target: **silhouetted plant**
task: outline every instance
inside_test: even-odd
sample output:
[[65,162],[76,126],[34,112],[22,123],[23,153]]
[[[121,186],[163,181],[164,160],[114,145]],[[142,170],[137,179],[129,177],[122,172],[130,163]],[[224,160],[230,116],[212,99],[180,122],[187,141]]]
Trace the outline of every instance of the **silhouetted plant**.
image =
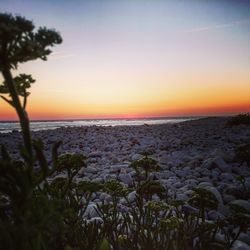
[[250,113],[246,113],[244,114],[240,114],[231,118],[228,122],[229,127],[230,126],[241,125],[241,124],[246,125],[250,125]]
[[247,144],[243,144],[237,147],[235,151],[235,160],[241,163],[241,164],[245,162],[250,166],[250,143],[245,143]]
[[145,179],[147,179],[149,175],[150,172],[159,171],[160,169],[160,168],[157,163],[157,161],[150,157],[148,157],[149,152],[147,152],[143,154],[145,154],[145,156],[138,160],[132,162],[130,166],[131,167],[135,170],[140,181],[140,178]]
[[[0,93],[9,95],[11,98],[1,97],[14,107],[20,120],[25,147],[29,155],[32,156],[32,149],[30,132],[29,127],[29,120],[26,110],[25,112],[27,96],[30,94],[26,91],[34,81],[30,75],[22,74],[14,78],[13,77],[11,71],[13,69],[17,69],[18,64],[32,60],[39,59],[46,60],[51,51],[49,47],[62,42],[62,38],[56,31],[45,28],[39,28],[35,33],[33,23],[21,16],[12,16],[11,14],[1,13],[0,16],[0,70],[5,80],[0,88]],[[23,104],[21,104],[19,96],[24,98]]]
[[241,184],[241,188],[238,191],[238,193],[236,189],[236,196],[239,198],[245,199],[249,199],[250,197],[250,189],[248,186],[247,188],[246,182],[246,178],[243,176],[241,175],[236,177],[236,181],[237,181]]
[[137,190],[137,192],[139,195],[147,200],[151,200],[153,195],[155,194],[159,196],[162,199],[166,197],[166,189],[159,183],[161,182],[150,180],[146,180],[148,181],[144,181],[138,185]]
[[206,208],[213,209],[217,209],[218,205],[218,202],[214,194],[210,191],[205,188],[196,188],[195,187],[194,192],[190,200],[189,201],[190,203],[199,208],[200,212],[200,216],[202,219],[202,221],[205,221],[205,210]]

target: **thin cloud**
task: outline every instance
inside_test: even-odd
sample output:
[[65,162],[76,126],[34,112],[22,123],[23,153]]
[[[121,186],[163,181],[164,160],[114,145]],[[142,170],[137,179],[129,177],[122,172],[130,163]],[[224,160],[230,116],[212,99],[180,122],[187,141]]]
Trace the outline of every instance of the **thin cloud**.
[[203,32],[213,30],[226,28],[230,27],[234,27],[240,25],[250,24],[250,19],[245,19],[247,20],[241,20],[228,23],[221,24],[215,25],[205,26],[197,28],[189,29],[191,30],[187,30],[183,33],[190,33]]

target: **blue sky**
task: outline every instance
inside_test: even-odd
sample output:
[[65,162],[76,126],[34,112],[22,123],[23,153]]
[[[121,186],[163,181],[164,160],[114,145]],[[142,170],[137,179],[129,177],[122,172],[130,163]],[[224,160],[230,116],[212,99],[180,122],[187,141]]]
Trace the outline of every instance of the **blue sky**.
[[[31,104],[40,115],[46,116],[46,112],[37,107],[47,99],[43,99],[46,94],[54,103],[54,112],[56,117],[56,109],[62,106],[62,101],[72,103],[71,110],[73,109],[72,117],[98,116],[155,115],[182,114],[204,112],[215,112],[224,113],[223,109],[232,110],[238,105],[238,110],[250,108],[250,94],[247,94],[250,84],[249,74],[250,64],[250,1],[214,1],[159,1],[155,0],[115,1],[82,1],[78,0],[66,1],[47,0],[41,1],[1,0],[0,5],[1,10],[22,15],[33,20],[36,26],[43,26],[52,27],[59,31],[64,39],[63,44],[54,48],[54,52],[46,63],[38,61],[25,64],[18,68],[20,72],[32,73],[37,80],[32,91]],[[32,108],[31,112],[35,118],[35,112]],[[65,107],[65,113],[70,111]],[[219,108],[214,111],[216,104]]]

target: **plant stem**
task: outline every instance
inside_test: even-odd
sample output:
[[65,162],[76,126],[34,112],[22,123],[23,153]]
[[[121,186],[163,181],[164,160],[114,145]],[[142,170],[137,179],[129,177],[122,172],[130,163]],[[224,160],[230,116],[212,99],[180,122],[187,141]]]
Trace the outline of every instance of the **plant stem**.
[[11,97],[13,102],[13,106],[15,107],[17,114],[18,115],[22,131],[24,143],[24,145],[31,159],[32,157],[32,148],[30,131],[29,124],[29,120],[28,115],[24,109],[23,109],[19,98],[15,86],[12,75],[9,68],[4,65],[2,71],[2,73],[9,91]]

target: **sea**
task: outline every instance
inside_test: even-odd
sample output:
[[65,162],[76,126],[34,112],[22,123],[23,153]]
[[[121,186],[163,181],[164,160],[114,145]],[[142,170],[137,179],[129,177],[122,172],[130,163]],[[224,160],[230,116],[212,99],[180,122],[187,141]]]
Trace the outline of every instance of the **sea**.
[[[63,127],[70,127],[93,126],[127,126],[150,125],[164,124],[173,123],[178,123],[186,121],[193,120],[201,118],[202,117],[178,117],[168,118],[161,117],[159,118],[149,118],[127,119],[92,119],[70,120],[52,120],[30,121],[30,127],[32,131],[46,130],[51,129],[55,129]],[[7,133],[15,131],[20,131],[20,126],[19,122],[15,121],[0,121],[0,133]]]

